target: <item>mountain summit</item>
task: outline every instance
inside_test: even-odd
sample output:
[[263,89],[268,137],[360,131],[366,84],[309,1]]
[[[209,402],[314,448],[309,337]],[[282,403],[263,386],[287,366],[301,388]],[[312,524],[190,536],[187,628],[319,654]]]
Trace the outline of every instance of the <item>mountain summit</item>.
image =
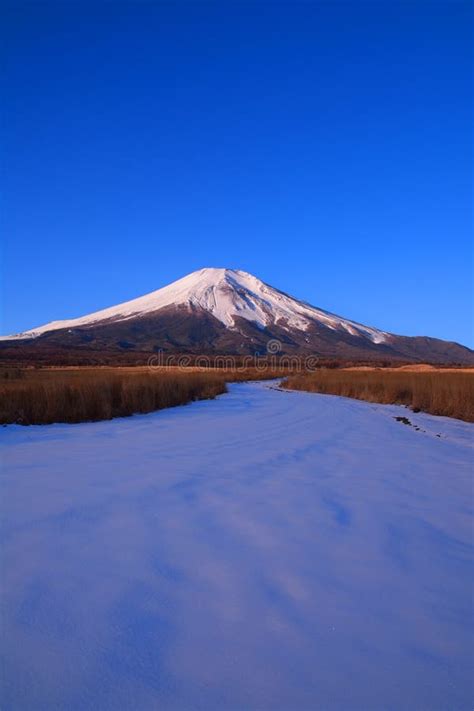
[[321,310],[294,298],[266,284],[254,276],[244,271],[221,268],[205,268],[194,272],[160,289],[138,298],[76,319],[50,322],[42,326],[7,338],[12,339],[35,338],[43,334],[63,329],[71,329],[133,319],[152,314],[170,306],[185,306],[194,310],[203,309],[231,330],[238,330],[239,319],[245,319],[262,329],[278,324],[289,330],[306,331],[312,323],[319,322],[331,329],[342,329],[351,334],[366,337],[376,343],[384,342],[386,334],[382,331],[364,326]]
[[430,338],[397,336],[330,313],[288,295],[244,271],[221,268],[203,268],[144,296],[76,319],[57,321],[2,339],[1,349],[18,340],[24,345],[32,341],[40,348],[121,351],[125,350],[206,353],[252,353],[264,351],[269,339],[279,339],[282,353],[310,352],[326,356],[354,358],[395,357],[417,360],[472,362],[474,353],[461,345]]

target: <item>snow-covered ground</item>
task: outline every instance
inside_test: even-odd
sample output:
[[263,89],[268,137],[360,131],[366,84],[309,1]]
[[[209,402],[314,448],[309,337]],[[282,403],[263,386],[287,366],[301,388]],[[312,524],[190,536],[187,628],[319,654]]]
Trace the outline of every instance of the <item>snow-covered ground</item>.
[[[276,391],[263,384],[239,384],[218,400],[105,423],[2,429],[2,697],[2,711],[241,710],[468,710],[473,704],[470,674],[473,659],[472,594],[472,425],[336,397]],[[420,431],[396,421],[394,415],[407,415]]]

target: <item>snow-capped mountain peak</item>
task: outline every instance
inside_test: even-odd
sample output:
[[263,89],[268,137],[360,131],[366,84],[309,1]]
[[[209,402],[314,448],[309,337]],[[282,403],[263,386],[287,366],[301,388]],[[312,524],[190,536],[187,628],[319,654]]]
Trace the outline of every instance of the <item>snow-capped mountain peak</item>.
[[263,329],[275,324],[289,330],[306,331],[312,324],[319,323],[333,330],[341,330],[352,335],[368,339],[374,343],[384,343],[387,334],[382,331],[356,323],[312,306],[272,287],[246,271],[221,268],[203,268],[151,293],[124,303],[98,311],[80,318],[51,322],[42,326],[7,338],[12,339],[33,338],[52,331],[100,325],[106,323],[119,322],[152,314],[168,307],[182,306],[207,312],[231,330],[238,330],[238,318],[245,319]]

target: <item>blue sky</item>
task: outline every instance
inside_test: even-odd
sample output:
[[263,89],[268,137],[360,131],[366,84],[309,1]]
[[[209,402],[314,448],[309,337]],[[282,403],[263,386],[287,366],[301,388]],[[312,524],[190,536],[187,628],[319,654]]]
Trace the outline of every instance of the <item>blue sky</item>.
[[472,314],[471,192],[472,188],[470,36],[471,10],[468,2],[363,2],[117,2],[17,2],[3,5],[4,80],[3,301],[2,333],[18,331],[55,319],[73,317],[144,294],[205,265],[248,270],[273,285],[318,306],[383,329],[408,335],[427,334],[474,345]]

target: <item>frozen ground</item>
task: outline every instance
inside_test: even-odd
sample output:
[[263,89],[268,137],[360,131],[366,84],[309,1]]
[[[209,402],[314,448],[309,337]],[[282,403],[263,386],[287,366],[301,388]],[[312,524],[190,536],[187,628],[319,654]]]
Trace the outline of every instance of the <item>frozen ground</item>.
[[[472,709],[473,701],[470,673],[473,660],[472,602],[472,425],[335,397],[275,391],[262,384],[242,384],[217,400],[107,423],[2,429],[2,691],[2,711],[243,710],[374,710],[415,711]],[[422,431],[394,421],[393,416],[406,414]]]

